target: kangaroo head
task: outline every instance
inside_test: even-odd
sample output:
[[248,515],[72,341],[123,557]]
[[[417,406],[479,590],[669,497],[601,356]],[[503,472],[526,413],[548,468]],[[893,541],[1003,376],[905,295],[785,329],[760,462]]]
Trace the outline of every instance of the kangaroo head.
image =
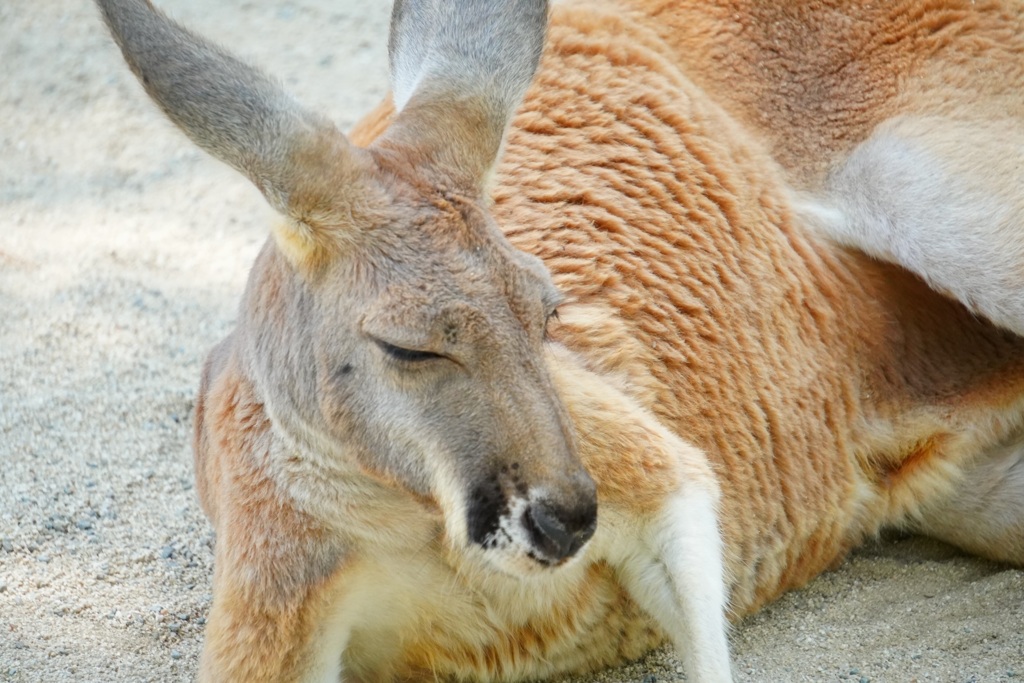
[[99,0],[106,19],[130,66],[160,108],[200,146],[247,175],[283,216],[251,274],[238,327],[239,350],[277,428],[321,457],[438,501],[451,542],[478,548],[499,567],[516,574],[558,564],[577,553],[596,526],[596,488],[577,457],[572,430],[544,364],[545,328],[560,299],[543,263],[508,244],[487,209],[486,180],[498,156],[506,128],[536,70],[546,27],[546,0],[397,2],[392,17],[390,64],[397,115],[388,130],[367,148],[357,148],[324,119],[300,107],[265,76],[166,19],[143,0]]

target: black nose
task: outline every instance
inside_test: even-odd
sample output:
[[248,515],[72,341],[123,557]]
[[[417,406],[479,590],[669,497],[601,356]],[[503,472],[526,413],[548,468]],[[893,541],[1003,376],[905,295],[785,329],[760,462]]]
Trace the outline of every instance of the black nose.
[[549,503],[539,502],[532,504],[524,513],[524,523],[535,548],[539,551],[537,559],[543,562],[553,564],[572,556],[591,538],[596,528],[597,518],[597,507],[595,501],[589,501],[575,508],[562,508]]

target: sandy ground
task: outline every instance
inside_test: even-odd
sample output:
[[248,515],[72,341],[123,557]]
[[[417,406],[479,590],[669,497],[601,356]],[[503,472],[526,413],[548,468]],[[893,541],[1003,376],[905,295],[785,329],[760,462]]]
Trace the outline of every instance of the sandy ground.
[[[0,4],[0,441],[0,681],[173,681],[193,679],[210,598],[212,534],[193,492],[190,445],[193,399],[204,354],[230,327],[248,269],[264,236],[269,213],[256,189],[193,147],[154,111],[124,66],[89,3],[64,0],[3,0]],[[975,560],[923,539],[889,539],[858,553],[837,570],[738,626],[732,636],[739,681],[1024,681],[1024,572]],[[345,129],[385,91],[387,2],[372,0],[298,0],[290,2],[163,0],[170,13],[248,57],[270,67],[301,99],[333,116]],[[597,677],[603,681],[669,681],[681,677],[671,656],[656,653],[641,663]]]

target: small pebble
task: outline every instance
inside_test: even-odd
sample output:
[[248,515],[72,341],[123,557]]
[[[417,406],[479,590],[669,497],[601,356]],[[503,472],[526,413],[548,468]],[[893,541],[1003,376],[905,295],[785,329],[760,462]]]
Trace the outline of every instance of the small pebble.
[[178,650],[172,650],[171,653],[171,658],[175,660],[176,660],[180,659],[182,655],[181,654]]

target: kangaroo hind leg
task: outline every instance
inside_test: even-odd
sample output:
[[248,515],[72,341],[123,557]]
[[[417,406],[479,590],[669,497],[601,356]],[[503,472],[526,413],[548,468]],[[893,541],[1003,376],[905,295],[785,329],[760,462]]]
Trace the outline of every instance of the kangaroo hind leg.
[[927,505],[921,512],[915,530],[957,546],[970,552],[989,559],[1024,566],[1024,439],[1001,447],[986,454],[968,470],[956,490],[944,497]]
[[934,289],[949,296],[998,325],[1024,335],[1024,161],[1024,122],[1015,119],[962,121],[939,117],[903,116],[884,122],[831,173],[823,198],[802,201],[797,204],[808,220],[834,241],[904,267],[921,277]]

